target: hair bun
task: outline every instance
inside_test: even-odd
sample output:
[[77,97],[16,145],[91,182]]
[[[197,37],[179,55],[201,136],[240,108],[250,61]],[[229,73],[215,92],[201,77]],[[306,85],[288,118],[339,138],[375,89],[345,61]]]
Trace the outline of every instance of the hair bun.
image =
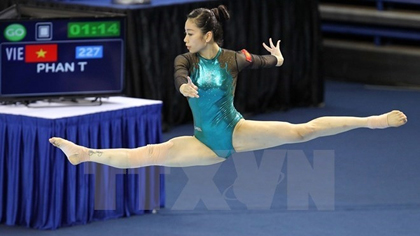
[[220,5],[216,8],[211,9],[211,10],[214,14],[216,18],[219,22],[223,22],[228,20],[230,19],[230,15],[225,5]]

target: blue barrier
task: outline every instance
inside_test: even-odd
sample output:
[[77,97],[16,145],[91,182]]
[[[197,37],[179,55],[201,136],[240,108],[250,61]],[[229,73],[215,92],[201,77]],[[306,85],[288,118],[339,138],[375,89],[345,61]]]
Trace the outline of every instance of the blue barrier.
[[394,38],[403,39],[416,40],[420,40],[420,31],[408,30],[389,28],[380,28],[364,26],[345,25],[341,24],[331,23],[323,23],[321,27],[322,31],[325,32],[335,33],[348,34],[360,35],[369,36],[376,36]]
[[360,2],[376,2],[376,6],[378,10],[382,11],[385,10],[385,4],[388,3],[407,4],[405,5],[409,4],[408,5],[412,4],[416,5],[420,5],[420,1],[418,0],[364,0]]
[[[334,22],[329,21],[327,22],[322,22],[321,27],[322,32],[329,33],[333,33],[346,35],[372,36],[376,45],[380,45],[383,38],[399,39],[416,41],[420,41],[420,30],[412,29],[408,27],[402,27],[400,28],[388,26],[384,26],[364,25],[347,23],[338,21]],[[378,12],[379,11],[383,11],[386,3],[391,3],[402,4],[420,6],[420,0],[361,0],[360,3],[365,2],[376,2]],[[357,1],[348,1],[353,4]]]

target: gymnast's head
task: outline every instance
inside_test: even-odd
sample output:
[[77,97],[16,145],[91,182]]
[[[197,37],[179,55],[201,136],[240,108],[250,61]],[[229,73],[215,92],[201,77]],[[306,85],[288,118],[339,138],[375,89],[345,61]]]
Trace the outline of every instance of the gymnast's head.
[[[204,46],[211,43],[217,43],[220,47],[223,42],[223,36],[222,23],[223,23],[231,18],[227,9],[224,5],[220,5],[216,8],[210,9],[203,8],[199,8],[194,10],[187,15],[187,19],[185,25],[185,31],[186,35],[184,39],[190,52],[196,52],[200,50],[200,46]],[[203,45],[199,44],[202,43]]]

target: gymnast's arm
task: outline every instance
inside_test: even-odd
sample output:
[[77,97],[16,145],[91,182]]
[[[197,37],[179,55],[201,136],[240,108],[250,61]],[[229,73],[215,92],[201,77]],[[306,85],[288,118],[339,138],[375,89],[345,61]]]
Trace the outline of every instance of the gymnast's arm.
[[271,55],[261,55],[251,54],[246,50],[244,49],[237,53],[237,58],[236,58],[238,65],[239,72],[245,68],[255,69],[262,68],[269,68],[274,67],[277,65],[278,61],[276,57]]
[[244,49],[237,55],[237,60],[239,71],[244,68],[248,67],[252,69],[261,68],[267,68],[276,66],[280,66],[284,63],[284,59],[280,50],[280,40],[278,40],[276,45],[274,45],[271,38],[269,40],[271,46],[267,46],[264,42],[263,44],[264,48],[272,54],[270,55],[259,55],[251,54]]
[[174,71],[175,85],[176,89],[183,95],[186,97],[193,97],[198,98],[198,88],[192,82],[189,76],[190,61],[189,61],[185,55],[178,55],[175,59],[174,66],[175,64],[175,73]]

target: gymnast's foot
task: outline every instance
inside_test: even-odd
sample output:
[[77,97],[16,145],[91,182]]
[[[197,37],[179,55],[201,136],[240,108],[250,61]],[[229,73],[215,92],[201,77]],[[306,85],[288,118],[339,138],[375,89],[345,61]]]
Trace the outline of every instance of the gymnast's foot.
[[402,112],[397,110],[393,110],[393,111],[377,116],[372,116],[368,117],[368,127],[372,129],[381,129],[391,127],[398,127],[403,125],[407,123],[407,119],[406,115]]
[[49,139],[49,142],[55,146],[61,149],[67,157],[71,164],[76,165],[89,160],[88,155],[88,149],[61,138],[58,138],[54,137]]

